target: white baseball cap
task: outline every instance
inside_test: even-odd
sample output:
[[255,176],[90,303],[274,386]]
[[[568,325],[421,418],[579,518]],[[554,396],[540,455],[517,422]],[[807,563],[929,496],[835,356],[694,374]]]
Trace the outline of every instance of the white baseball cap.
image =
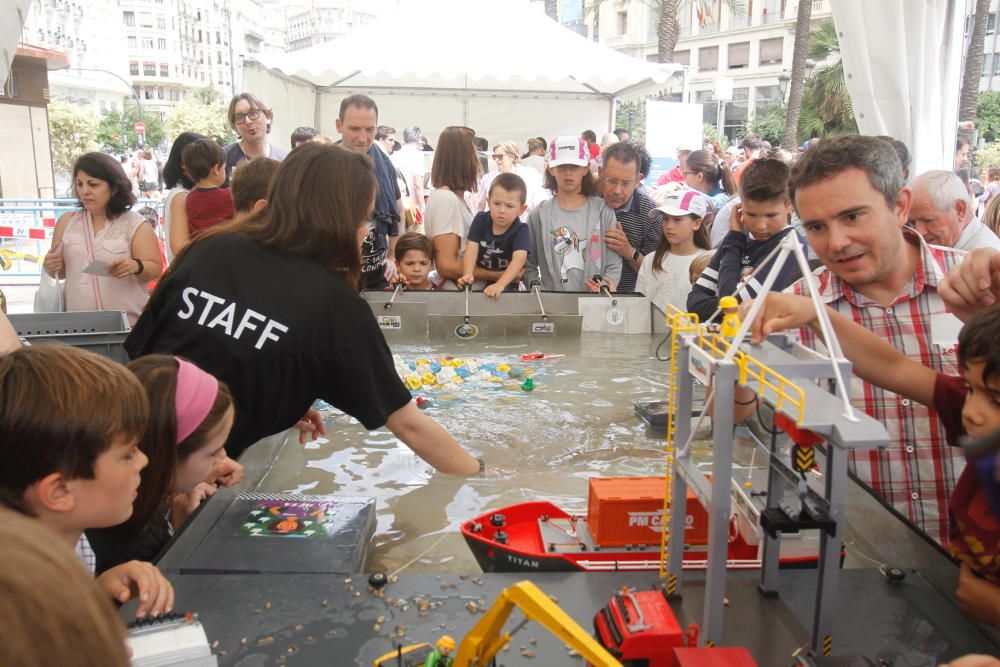
[[657,219],[665,215],[677,216],[694,215],[700,218],[704,218],[708,210],[708,199],[704,194],[694,189],[682,188],[667,194],[662,205],[650,211],[649,218]]
[[548,153],[548,167],[556,167],[562,165],[572,165],[585,167],[589,165],[589,152],[586,142],[579,136],[558,136],[550,142]]

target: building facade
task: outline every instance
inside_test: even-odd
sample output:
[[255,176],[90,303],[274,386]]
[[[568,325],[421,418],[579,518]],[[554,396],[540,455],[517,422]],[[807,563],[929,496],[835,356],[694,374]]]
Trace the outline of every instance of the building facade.
[[370,0],[315,0],[307,3],[291,4],[286,9],[286,47],[288,51],[303,49],[342,37],[354,29],[372,22],[377,18],[384,3],[374,2]]
[[69,67],[49,72],[48,81],[51,96],[91,110],[98,115],[111,111],[122,111],[124,99],[131,98],[131,92],[122,80],[129,81],[129,73],[125,29],[119,22],[107,20],[118,13],[119,0],[80,0],[73,2],[66,0],[39,0],[32,3],[26,16],[21,42],[64,54]]
[[[739,12],[730,11],[729,4],[722,0],[704,3],[680,2],[680,37],[674,52],[674,62],[688,67],[691,101],[703,104],[704,122],[716,125],[721,116],[723,129],[730,138],[734,137],[741,126],[761,108],[783,100],[778,76],[791,69],[798,1],[794,0],[745,0],[738,4]],[[603,0],[598,8],[597,37],[601,43],[635,57],[655,61],[657,57],[657,14],[650,4],[642,0]],[[811,24],[814,30],[822,21],[833,18],[828,0],[801,0],[812,2]],[[721,93],[731,85],[731,96]]]

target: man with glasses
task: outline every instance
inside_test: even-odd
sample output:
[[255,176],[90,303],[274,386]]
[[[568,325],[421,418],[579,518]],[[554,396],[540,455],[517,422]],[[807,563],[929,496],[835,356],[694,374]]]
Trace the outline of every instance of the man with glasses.
[[617,292],[634,292],[639,268],[645,256],[654,252],[662,236],[662,226],[648,216],[657,205],[637,188],[645,175],[641,170],[643,165],[649,163],[644,148],[628,141],[613,144],[604,149],[599,177],[601,192],[606,204],[614,210],[618,225],[605,233],[605,244],[623,258],[623,264],[621,278],[617,288]]
[[269,143],[268,137],[273,119],[273,112],[257,97],[251,93],[244,92],[233,97],[228,107],[228,118],[231,128],[239,134],[240,140],[225,147],[227,180],[223,187],[228,187],[232,170],[239,165],[257,158],[264,157],[280,160],[286,158],[286,151]]
[[383,149],[378,147],[375,142],[378,126],[378,107],[372,98],[362,94],[354,94],[342,100],[335,127],[342,137],[342,146],[355,152],[367,154],[373,162],[373,172],[378,184],[373,217],[368,223],[369,232],[362,244],[362,288],[372,290],[385,289],[396,273],[396,265],[393,259],[396,240],[400,234],[401,208],[401,195],[394,166]]

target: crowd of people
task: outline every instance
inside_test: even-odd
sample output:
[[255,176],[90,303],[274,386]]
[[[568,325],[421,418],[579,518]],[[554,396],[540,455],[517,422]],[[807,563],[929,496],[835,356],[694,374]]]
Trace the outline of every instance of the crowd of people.
[[149,561],[216,486],[240,481],[239,454],[261,438],[295,426],[304,440],[325,433],[312,401],[319,397],[372,429],[385,426],[435,469],[462,476],[482,472],[486,467],[413,403],[361,290],[481,289],[491,298],[538,283],[546,291],[642,293],[663,311],[670,305],[709,320],[718,316],[721,298],[756,299],[775,266],[768,259],[776,246],[796,234],[809,247],[811,281],[792,266],[781,267],[754,334],[797,328],[807,345],[821,342],[807,293],[815,288],[861,381],[851,383],[854,404],[886,425],[892,439],[886,450],[853,453],[851,471],[906,519],[949,549],[963,564],[957,599],[970,618],[1000,626],[1000,465],[967,465],[957,442],[1000,429],[1000,307],[1000,245],[995,226],[976,218],[982,207],[954,170],[934,170],[910,178],[907,147],[887,137],[847,136],[811,143],[797,154],[769,151],[752,135],[736,151],[714,144],[678,155],[679,166],[650,187],[650,157],[624,130],[598,139],[593,132],[527,140],[526,149],[506,140],[491,147],[495,170],[483,166],[485,140],[467,127],[448,127],[439,134],[427,174],[422,130],[408,126],[398,147],[393,128],[379,124],[377,103],[363,94],[343,99],[336,122],[340,145],[309,128],[296,129],[287,155],[271,142],[272,111],[255,95],[243,92],[231,101],[228,120],[241,139],[223,148],[193,131],[176,138],[163,172],[167,187],[161,248],[150,222],[130,209],[136,201],[128,175],[116,159],[93,152],[79,157],[72,173],[79,210],[60,217],[43,270],[64,282],[66,310],[124,310],[133,327],[125,345],[133,361],[127,367],[70,347],[21,347],[7,321],[0,322],[0,500],[52,530],[83,559],[110,600],[140,598],[139,616],[170,611],[173,589]]

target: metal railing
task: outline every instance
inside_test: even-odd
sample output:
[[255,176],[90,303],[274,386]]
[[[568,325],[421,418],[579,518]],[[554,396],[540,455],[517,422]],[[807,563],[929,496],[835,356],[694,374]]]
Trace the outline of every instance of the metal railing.
[[[6,255],[11,261],[8,269],[0,274],[0,281],[5,277],[38,277],[41,269],[40,263],[30,257],[42,258],[48,252],[58,219],[63,213],[79,210],[76,198],[26,199],[0,199],[0,249],[7,251]],[[156,200],[138,200],[132,210],[149,207],[155,210],[162,222],[163,204]],[[161,233],[162,225],[157,225],[157,235]]]

